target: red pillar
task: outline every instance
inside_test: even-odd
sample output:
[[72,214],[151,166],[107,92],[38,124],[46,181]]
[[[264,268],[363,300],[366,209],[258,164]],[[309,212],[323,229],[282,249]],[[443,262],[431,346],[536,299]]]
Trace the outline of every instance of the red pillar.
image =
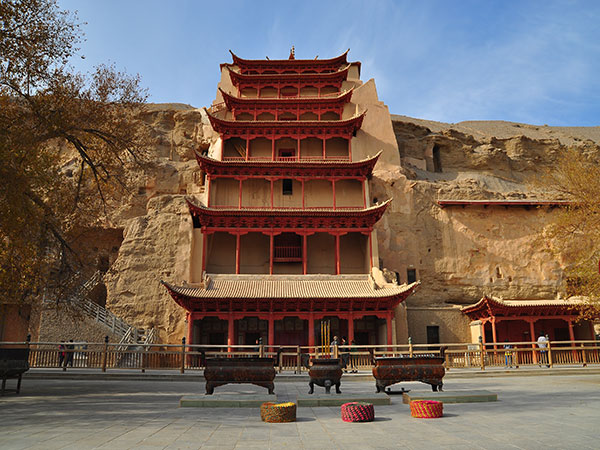
[[246,138],[246,151],[245,160],[248,161],[249,157],[249,142],[250,142],[249,138]]
[[[234,320],[233,316],[230,312],[228,318],[228,344],[229,346],[234,345],[235,341],[234,328]],[[228,347],[228,352],[232,352],[233,348],[232,347]]]
[[[532,349],[536,349],[536,344],[534,343],[536,339],[535,331],[534,326],[534,321],[533,319],[529,319],[528,321],[530,325],[530,338],[532,342]],[[534,350],[533,355],[533,363],[537,363],[538,361],[537,353]]]
[[296,159],[298,162],[299,158],[300,152],[301,141],[299,136],[298,135],[297,142],[297,146]]
[[348,155],[349,161],[352,161],[351,143],[351,138],[352,137],[348,138]]
[[[392,345],[393,343],[392,328],[392,316],[390,311],[386,316],[387,340],[387,345]],[[390,347],[389,351],[393,351]]]
[[302,260],[303,266],[303,274],[306,275],[307,273],[307,236],[305,233],[303,236],[303,262]]
[[315,337],[314,322],[314,318],[313,314],[310,314],[308,321],[309,326],[308,327],[308,344],[310,347],[314,347],[315,343]]
[[362,182],[362,186],[363,204],[363,208],[365,208],[367,207],[366,196],[366,179],[363,179]]
[[191,313],[187,311],[186,315],[187,325],[187,337],[186,342],[190,345],[194,344],[193,339],[193,317]]
[[332,184],[332,188],[333,202],[333,208],[335,211],[336,207],[336,180],[334,179],[331,180]]
[[274,346],[275,342],[274,341],[274,320],[272,314],[269,314],[268,323],[268,343],[269,347],[270,347]]
[[335,259],[336,275],[340,275],[340,235],[336,233],[335,238]]
[[269,262],[270,272],[269,272],[272,276],[273,272],[273,266],[274,246],[274,235],[272,234],[270,234],[270,258]]
[[352,313],[349,313],[348,318],[348,343],[351,344],[354,339],[354,318]]
[[202,273],[203,275],[206,270],[206,255],[208,250],[207,241],[207,234],[203,232],[202,237],[203,235],[202,250]]
[[210,174],[207,174],[207,207],[210,206],[211,185],[211,178]]
[[326,139],[324,135],[323,137],[322,154],[322,159],[325,160],[326,154]]
[[303,178],[301,179],[302,199],[302,209],[306,208],[305,207],[305,179]]
[[[275,161],[275,137],[273,137],[272,140],[272,161]],[[276,119],[277,121],[277,118]]]
[[572,320],[567,320],[568,326],[569,328],[569,332],[570,340],[573,341],[575,340],[574,331]]
[[271,178],[270,181],[270,205],[272,210],[274,206],[274,200],[273,202],[274,196],[274,179]]
[[243,182],[241,178],[239,181],[239,194],[238,205],[238,209],[241,209],[242,205],[242,192]]
[[368,244],[369,246],[370,264],[369,268],[368,269],[370,273],[373,266],[373,257],[372,238],[372,230],[369,234]]
[[236,274],[240,274],[240,252],[241,236],[240,234],[236,234]]
[[[495,317],[492,316],[491,321],[492,329],[493,343],[496,344],[497,342],[496,328]],[[498,346],[494,345],[494,349],[498,348],[496,347]]]

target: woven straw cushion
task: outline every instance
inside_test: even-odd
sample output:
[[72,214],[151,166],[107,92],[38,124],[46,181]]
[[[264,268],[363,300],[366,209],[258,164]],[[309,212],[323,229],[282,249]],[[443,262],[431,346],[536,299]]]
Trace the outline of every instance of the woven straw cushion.
[[348,422],[370,422],[374,420],[374,408],[372,404],[359,402],[349,402],[351,403],[346,403],[341,406],[341,416],[343,421]]
[[296,404],[291,402],[278,404],[270,402],[264,402],[260,408],[261,420],[265,422],[275,423],[294,422],[296,419]]
[[410,402],[411,415],[416,418],[438,418],[443,416],[443,403],[437,401],[419,400],[415,400]]

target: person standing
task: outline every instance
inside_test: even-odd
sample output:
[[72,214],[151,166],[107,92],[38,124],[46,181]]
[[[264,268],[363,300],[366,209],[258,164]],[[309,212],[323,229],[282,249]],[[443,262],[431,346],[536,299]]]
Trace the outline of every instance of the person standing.
[[505,356],[505,367],[508,368],[512,368],[513,362],[512,350],[513,346],[509,343],[504,344]]
[[65,348],[64,341],[61,341],[58,348],[59,348],[59,355],[58,353],[59,359],[59,367],[62,367],[65,360]]
[[66,346],[67,353],[66,354],[65,367],[70,366],[68,367],[73,367],[74,353],[74,349],[75,347],[73,343],[73,342],[72,338]]
[[542,364],[544,364],[548,366],[546,367],[550,367],[548,359],[547,348],[548,342],[548,338],[543,330],[537,340],[537,344],[539,349],[540,349],[540,368]]

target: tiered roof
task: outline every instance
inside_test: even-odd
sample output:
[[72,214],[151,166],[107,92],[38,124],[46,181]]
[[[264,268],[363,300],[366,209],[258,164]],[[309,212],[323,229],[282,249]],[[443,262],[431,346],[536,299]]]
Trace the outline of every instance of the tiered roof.
[[298,177],[315,177],[330,178],[343,177],[366,177],[371,175],[373,168],[382,152],[380,151],[374,156],[364,160],[352,162],[339,160],[320,160],[278,161],[250,160],[222,161],[196,153],[196,158],[202,170],[211,175],[224,176]]
[[566,300],[554,299],[540,299],[506,300],[489,296],[485,296],[476,303],[464,307],[460,310],[467,315],[472,320],[478,320],[491,317],[499,317],[516,318],[528,316],[554,317],[561,316],[575,316],[579,315],[579,308],[587,303],[584,300],[575,298]]
[[268,229],[275,228],[312,230],[326,228],[332,228],[356,231],[369,231],[382,216],[391,200],[366,208],[345,208],[341,209],[325,208],[247,208],[243,209],[233,208],[210,208],[196,204],[189,199],[186,200],[196,228],[204,227],[211,228],[239,228]]
[[312,275],[309,279],[305,276],[283,275],[222,275],[210,274],[204,283],[194,286],[176,286],[162,281],[176,302],[189,311],[247,311],[268,312],[291,311],[372,311],[389,310],[404,300],[419,286],[419,282],[401,285],[389,284],[377,286],[369,275]]

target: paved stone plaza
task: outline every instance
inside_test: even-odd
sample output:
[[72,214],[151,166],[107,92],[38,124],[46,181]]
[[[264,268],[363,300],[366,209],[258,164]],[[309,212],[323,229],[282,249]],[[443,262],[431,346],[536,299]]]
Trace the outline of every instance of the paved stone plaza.
[[[261,422],[257,408],[178,408],[180,396],[203,394],[203,384],[195,381],[123,380],[60,380],[24,379],[21,395],[0,396],[0,449],[76,449],[99,448],[121,449],[234,448],[309,448],[318,449],[341,448],[364,449],[402,448],[417,449],[444,448],[468,449],[545,448],[576,449],[600,448],[600,374],[581,374],[564,376],[530,376],[445,378],[445,390],[485,389],[498,393],[499,402],[444,405],[445,418],[437,419],[414,419],[400,395],[393,397],[391,406],[375,406],[376,421],[371,423],[345,423],[340,420],[340,407],[298,408],[298,422],[287,424],[269,424]],[[280,401],[295,400],[298,393],[305,393],[308,387],[305,381],[277,382],[275,390]],[[342,382],[342,392],[370,393],[374,391],[374,383],[365,381]],[[241,392],[261,393],[267,391],[249,384],[218,387],[215,393],[235,390]],[[428,386],[418,383],[403,383],[404,388],[423,390]]]

